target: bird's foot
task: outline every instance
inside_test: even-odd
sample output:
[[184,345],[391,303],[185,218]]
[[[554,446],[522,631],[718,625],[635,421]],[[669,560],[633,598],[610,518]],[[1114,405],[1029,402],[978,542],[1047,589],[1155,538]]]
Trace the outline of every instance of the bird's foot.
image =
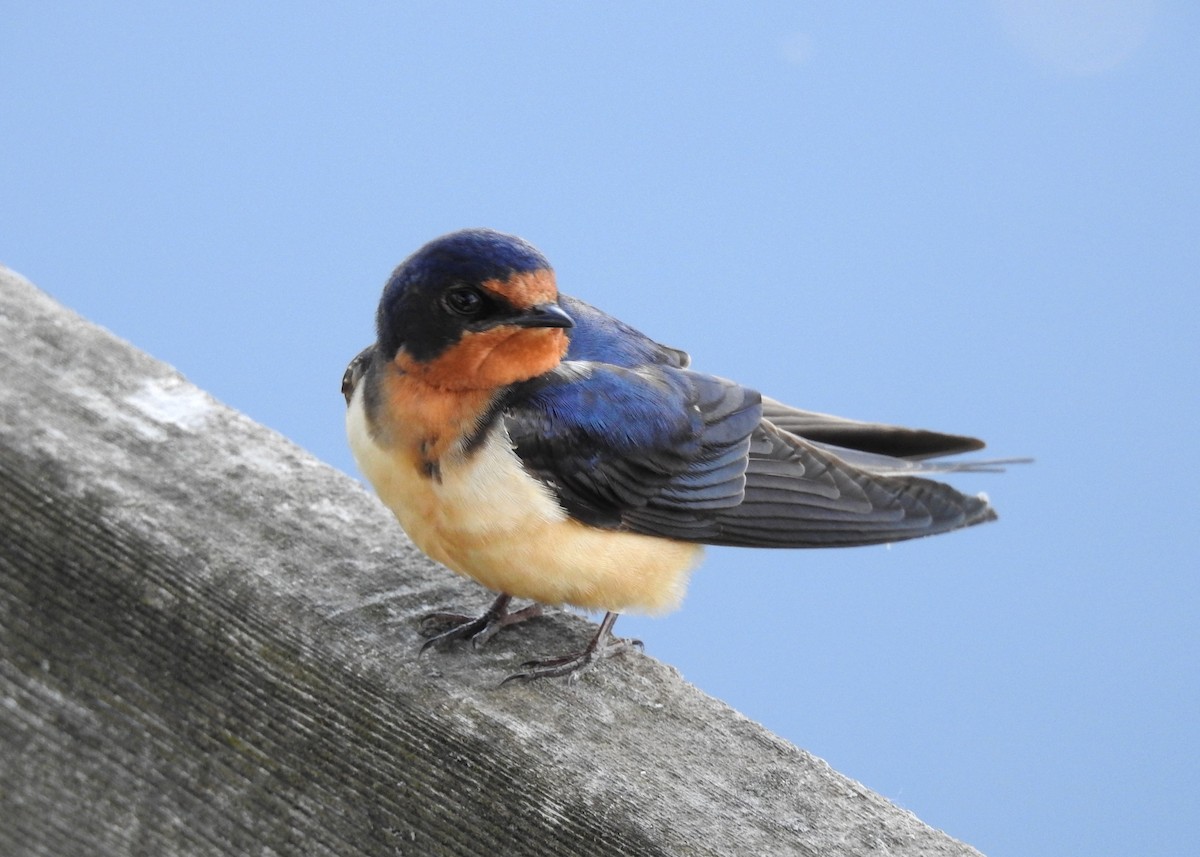
[[477,617],[450,612],[434,612],[421,617],[420,632],[428,638],[421,647],[420,652],[440,643],[458,640],[471,640],[474,647],[478,649],[504,627],[524,621],[542,614],[542,605],[535,603],[520,610],[509,612],[508,607],[512,597],[502,593],[483,614]]
[[597,662],[631,648],[643,649],[641,640],[616,638],[610,632],[618,614],[609,611],[602,622],[599,630],[583,651],[556,657],[528,661],[522,664],[522,670],[507,677],[502,681],[502,685],[515,680],[526,681],[537,679],[566,676],[569,683],[574,682]]

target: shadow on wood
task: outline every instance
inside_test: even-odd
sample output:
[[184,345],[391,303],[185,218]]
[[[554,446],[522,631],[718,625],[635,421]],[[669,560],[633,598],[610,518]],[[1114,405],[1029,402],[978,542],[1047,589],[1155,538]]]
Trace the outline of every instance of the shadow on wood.
[[[478,653],[464,647],[418,657],[415,616],[449,605],[478,610],[489,596],[415,553],[385,509],[357,483],[193,387],[172,370],[64,309],[19,277],[0,268],[0,851],[4,854],[397,854],[430,855],[976,854],[690,686],[668,667],[636,653],[614,658],[577,684],[496,685],[527,653],[562,649],[564,636],[585,640],[592,626],[562,613],[509,631]],[[343,406],[331,373],[330,408]]]

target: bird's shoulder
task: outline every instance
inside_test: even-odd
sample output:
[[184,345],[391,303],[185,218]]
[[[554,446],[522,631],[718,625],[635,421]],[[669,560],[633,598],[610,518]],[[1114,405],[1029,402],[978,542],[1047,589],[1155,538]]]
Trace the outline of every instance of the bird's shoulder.
[[569,334],[569,343],[566,359],[570,361],[594,361],[631,368],[649,365],[662,365],[681,369],[690,366],[690,357],[686,351],[659,343],[630,325],[579,299],[566,295],[560,295],[559,302],[575,323]]
[[525,469],[552,488],[561,503],[574,517],[599,526],[621,526],[629,511],[651,505],[696,509],[740,503],[750,439],[761,419],[760,394],[729,380],[691,371],[666,362],[627,366],[601,360],[566,360],[553,371],[513,388],[503,408],[504,426]]

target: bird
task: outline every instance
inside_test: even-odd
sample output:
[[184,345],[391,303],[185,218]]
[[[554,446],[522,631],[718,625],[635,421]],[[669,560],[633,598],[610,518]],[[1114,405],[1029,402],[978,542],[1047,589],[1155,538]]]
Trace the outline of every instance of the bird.
[[[705,545],[775,548],[845,547],[896,542],[991,522],[997,517],[985,494],[966,495],[929,474],[993,470],[1015,459],[953,464],[937,458],[984,448],[974,437],[853,420],[791,407],[736,382],[692,369],[687,352],[664,345],[578,298],[559,292],[554,271],[544,255],[522,237],[475,227],[436,237],[408,256],[387,279],[375,315],[376,340],[352,359],[343,377],[348,442],[358,467],[415,545],[435,560],[496,594],[481,616],[439,610],[420,620],[426,648],[459,640],[481,645],[503,628],[540,615],[544,606],[569,605],[606,614],[583,650],[526,662],[504,681],[578,676],[600,660],[641,643],[613,636],[613,625],[621,612],[661,614],[678,607]],[[533,602],[514,610],[513,598]]]

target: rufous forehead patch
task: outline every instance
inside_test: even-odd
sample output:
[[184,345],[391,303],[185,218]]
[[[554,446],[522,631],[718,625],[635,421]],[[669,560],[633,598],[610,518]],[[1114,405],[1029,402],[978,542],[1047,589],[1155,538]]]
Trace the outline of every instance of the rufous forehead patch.
[[515,273],[505,279],[490,279],[482,283],[483,288],[506,300],[520,310],[538,305],[557,301],[558,293],[554,272],[548,268],[536,271]]

